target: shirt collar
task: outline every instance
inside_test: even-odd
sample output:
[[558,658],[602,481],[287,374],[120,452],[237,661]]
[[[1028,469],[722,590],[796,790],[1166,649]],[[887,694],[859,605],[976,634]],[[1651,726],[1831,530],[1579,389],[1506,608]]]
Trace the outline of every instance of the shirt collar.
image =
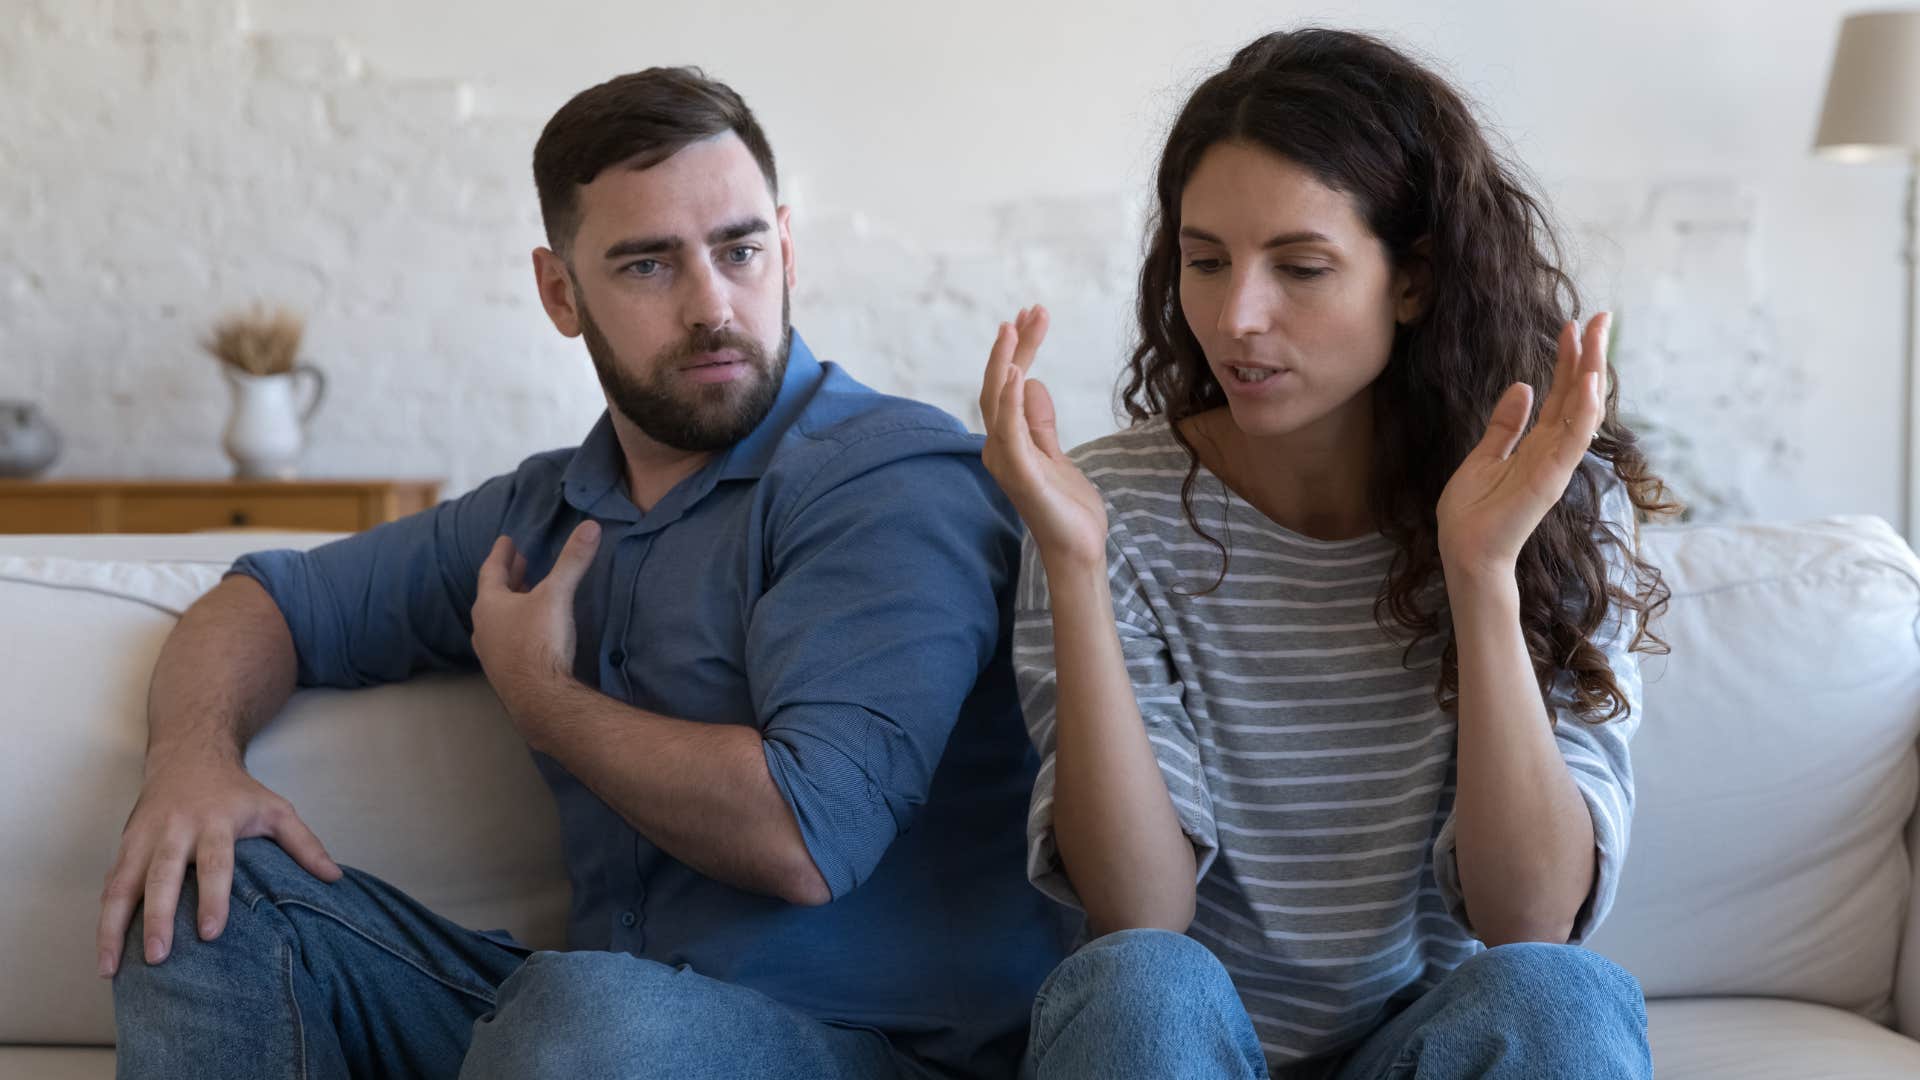
[[607,513],[608,507],[596,514],[596,508],[611,492],[616,494],[622,470],[623,455],[609,413],[604,409],[594,426],[574,453],[561,478],[562,495],[571,506],[591,516],[622,517],[637,520],[638,512],[628,500],[620,499],[628,505],[626,513]]

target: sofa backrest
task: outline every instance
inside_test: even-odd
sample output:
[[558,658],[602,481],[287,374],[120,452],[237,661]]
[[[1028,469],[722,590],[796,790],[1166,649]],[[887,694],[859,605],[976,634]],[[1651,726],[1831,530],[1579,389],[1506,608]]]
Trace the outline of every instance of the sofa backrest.
[[1883,521],[1851,517],[1783,524],[1645,529],[1642,550],[1665,574],[1674,598],[1657,630],[1671,644],[1671,655],[1643,660],[1644,717],[1632,747],[1639,799],[1623,881],[1612,915],[1588,943],[1638,975],[1648,996],[1760,995],[1823,1003],[1888,1022],[1901,937],[1912,917],[1906,830],[1914,815],[1920,710],[1920,560]]

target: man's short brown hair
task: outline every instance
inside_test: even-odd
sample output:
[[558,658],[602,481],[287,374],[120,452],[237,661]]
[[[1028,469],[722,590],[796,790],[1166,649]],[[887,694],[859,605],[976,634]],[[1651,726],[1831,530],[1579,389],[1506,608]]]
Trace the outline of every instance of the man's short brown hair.
[[533,172],[549,247],[566,258],[579,224],[579,187],[591,182],[607,168],[620,165],[643,169],[659,163],[693,142],[732,131],[740,137],[760,167],[771,192],[778,193],[774,154],[754,115],[735,91],[693,67],[656,67],[614,78],[575,95],[548,121],[533,151]]

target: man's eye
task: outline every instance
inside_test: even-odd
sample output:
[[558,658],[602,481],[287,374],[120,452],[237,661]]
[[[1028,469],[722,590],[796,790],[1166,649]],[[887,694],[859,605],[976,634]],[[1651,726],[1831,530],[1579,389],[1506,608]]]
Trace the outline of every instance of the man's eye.
[[658,260],[648,259],[641,259],[629,264],[623,268],[623,272],[633,274],[637,276],[652,276],[659,268],[660,264]]
[[751,245],[743,245],[729,249],[726,256],[729,261],[735,264],[744,264],[750,261],[759,250]]

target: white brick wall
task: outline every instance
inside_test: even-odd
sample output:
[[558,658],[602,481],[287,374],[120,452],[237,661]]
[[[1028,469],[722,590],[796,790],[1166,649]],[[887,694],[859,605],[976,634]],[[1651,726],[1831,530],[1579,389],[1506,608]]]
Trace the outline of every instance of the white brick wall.
[[[473,85],[387,75],[336,39],[251,30],[245,5],[228,0],[10,0],[0,37],[0,396],[42,402],[67,440],[54,475],[224,475],[225,388],[196,342],[217,316],[254,300],[291,305],[309,317],[308,354],[332,379],[304,461],[308,475],[428,475],[459,492],[539,449],[575,443],[602,405],[584,350],[552,332],[534,295],[527,251],[542,241],[528,161],[543,116],[498,113]],[[1629,405],[1680,488],[1706,517],[1837,509],[1808,497],[1807,452],[1837,423],[1807,412],[1808,362],[1786,357],[1755,253],[1766,215],[1755,186],[1722,177],[1642,177],[1562,186],[1560,206],[1589,262],[1589,301],[1620,306]],[[819,351],[880,388],[932,400],[972,422],[980,363],[996,322],[1037,298],[1056,312],[1044,369],[1074,442],[1111,429],[1111,393],[1129,344],[1144,190],[973,206],[944,236],[969,235],[965,250],[926,246],[921,234],[808,200],[808,177],[793,176],[801,273],[795,322]]]
[[540,236],[526,163],[533,134],[522,125],[474,118],[471,90],[456,84],[402,82],[370,73],[350,48],[330,40],[248,34],[241,5],[200,0],[115,4],[27,0],[27,18],[0,30],[0,74],[8,99],[27,106],[0,119],[0,149],[9,165],[0,184],[9,242],[0,257],[0,394],[43,401],[67,440],[58,475],[221,475],[229,468],[217,444],[227,409],[226,388],[196,342],[218,315],[254,300],[291,305],[309,316],[308,355],[331,376],[331,397],[316,419],[304,466],[309,475],[438,475],[459,492],[534,450],[575,441],[600,404],[589,365],[547,325],[528,284],[527,253]]
[[[227,408],[226,388],[196,342],[218,315],[254,300],[291,305],[309,316],[307,354],[330,375],[331,393],[312,429],[304,470],[310,475],[399,474],[444,476],[449,493],[463,490],[536,450],[576,442],[602,405],[584,350],[553,333],[533,293],[528,251],[542,240],[528,163],[538,124],[478,117],[471,86],[382,77],[340,41],[247,33],[242,5],[205,0],[77,4],[62,0],[26,0],[25,18],[0,30],[0,84],[13,107],[0,113],[0,206],[9,239],[0,262],[0,395],[43,402],[67,442],[53,475],[223,475],[229,468],[217,444]],[[955,260],[874,233],[852,214],[800,221],[803,274],[798,325],[828,353],[884,389],[924,397],[971,418],[977,371],[995,322],[1035,296],[1047,295],[1064,326],[1116,356],[1132,268],[1129,243],[1086,239],[1131,235],[1133,211],[1120,200],[1067,207],[1033,206],[990,216],[984,224],[1008,237],[1041,225],[1046,246]],[[1108,374],[1087,363],[1062,385],[1063,411],[1087,437],[1107,429]]]

